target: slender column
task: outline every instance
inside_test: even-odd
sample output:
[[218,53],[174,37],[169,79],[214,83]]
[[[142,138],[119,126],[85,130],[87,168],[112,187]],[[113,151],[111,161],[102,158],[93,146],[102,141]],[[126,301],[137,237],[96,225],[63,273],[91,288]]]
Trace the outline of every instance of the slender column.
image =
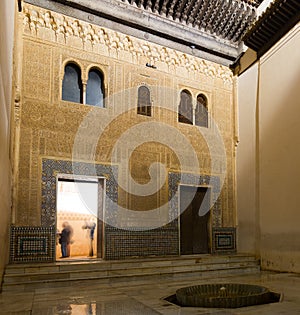
[[83,103],[85,106],[86,102],[86,93],[87,81],[83,81],[82,83],[83,87]]

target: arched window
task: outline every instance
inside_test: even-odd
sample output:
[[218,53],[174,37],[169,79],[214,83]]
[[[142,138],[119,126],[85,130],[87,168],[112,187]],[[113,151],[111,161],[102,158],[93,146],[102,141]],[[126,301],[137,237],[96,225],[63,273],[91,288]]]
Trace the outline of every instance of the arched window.
[[94,69],[94,68],[89,71],[87,84],[86,93],[86,104],[102,107],[104,107],[104,80],[102,72],[101,72],[97,69]]
[[197,97],[197,104],[195,114],[195,123],[197,126],[208,127],[208,117],[207,100],[206,96],[202,94],[199,94]]
[[137,113],[142,115],[151,116],[151,109],[150,90],[145,86],[140,86],[138,90],[138,96]]
[[79,67],[75,64],[73,63],[68,63],[65,67],[64,76],[62,84],[62,99],[68,101],[79,103],[82,103],[83,97],[82,88],[81,75],[81,71]]
[[193,114],[192,97],[191,93],[187,90],[182,90],[180,96],[180,101],[178,113],[178,121],[184,123],[189,124],[193,124]]

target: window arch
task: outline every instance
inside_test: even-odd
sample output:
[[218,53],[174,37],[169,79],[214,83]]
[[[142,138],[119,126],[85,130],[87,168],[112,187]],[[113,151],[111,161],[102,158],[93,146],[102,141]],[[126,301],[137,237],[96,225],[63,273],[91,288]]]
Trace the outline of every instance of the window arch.
[[140,86],[138,90],[138,96],[137,113],[142,115],[151,116],[151,104],[150,91],[148,87],[144,86]]
[[102,107],[104,107],[104,78],[103,73],[99,70],[95,68],[93,68],[89,71],[86,92],[86,104]]
[[187,90],[183,90],[180,94],[180,100],[178,114],[178,121],[184,123],[189,124],[193,124],[193,112],[192,97],[191,93]]
[[81,70],[79,66],[74,63],[67,63],[64,70],[64,76],[62,84],[62,99],[68,101],[79,103],[83,103],[83,91],[81,77]]
[[206,127],[207,129],[208,125],[208,110],[207,105],[208,107],[206,95],[202,94],[199,94],[197,97],[197,102],[195,114],[195,123],[197,126]]

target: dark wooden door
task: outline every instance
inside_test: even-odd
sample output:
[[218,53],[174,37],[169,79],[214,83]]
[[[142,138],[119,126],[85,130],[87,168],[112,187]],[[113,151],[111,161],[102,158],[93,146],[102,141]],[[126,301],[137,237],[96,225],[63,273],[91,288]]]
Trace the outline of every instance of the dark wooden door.
[[[210,211],[203,214],[199,212],[200,207],[204,200],[210,200],[209,192],[208,188],[200,187],[196,188],[192,188],[188,186],[181,186],[180,195],[181,206],[180,227],[180,235],[181,243],[180,241],[181,253],[183,255],[196,254],[209,253],[209,229],[208,227],[210,215]],[[187,200],[192,200],[191,202],[187,202]],[[208,194],[206,198],[204,194]],[[185,209],[181,208],[184,207]]]

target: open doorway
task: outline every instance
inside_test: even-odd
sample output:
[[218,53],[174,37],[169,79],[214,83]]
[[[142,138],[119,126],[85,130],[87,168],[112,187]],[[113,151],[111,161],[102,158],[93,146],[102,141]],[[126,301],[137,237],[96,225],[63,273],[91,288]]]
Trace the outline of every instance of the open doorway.
[[180,219],[180,247],[181,255],[202,254],[210,253],[210,188],[206,187],[202,187],[180,186],[180,208],[181,212]]
[[102,257],[102,209],[103,179],[95,178],[73,177],[69,177],[61,175],[57,179],[57,215],[56,219],[57,229],[56,256],[56,260],[77,259],[89,259]]

